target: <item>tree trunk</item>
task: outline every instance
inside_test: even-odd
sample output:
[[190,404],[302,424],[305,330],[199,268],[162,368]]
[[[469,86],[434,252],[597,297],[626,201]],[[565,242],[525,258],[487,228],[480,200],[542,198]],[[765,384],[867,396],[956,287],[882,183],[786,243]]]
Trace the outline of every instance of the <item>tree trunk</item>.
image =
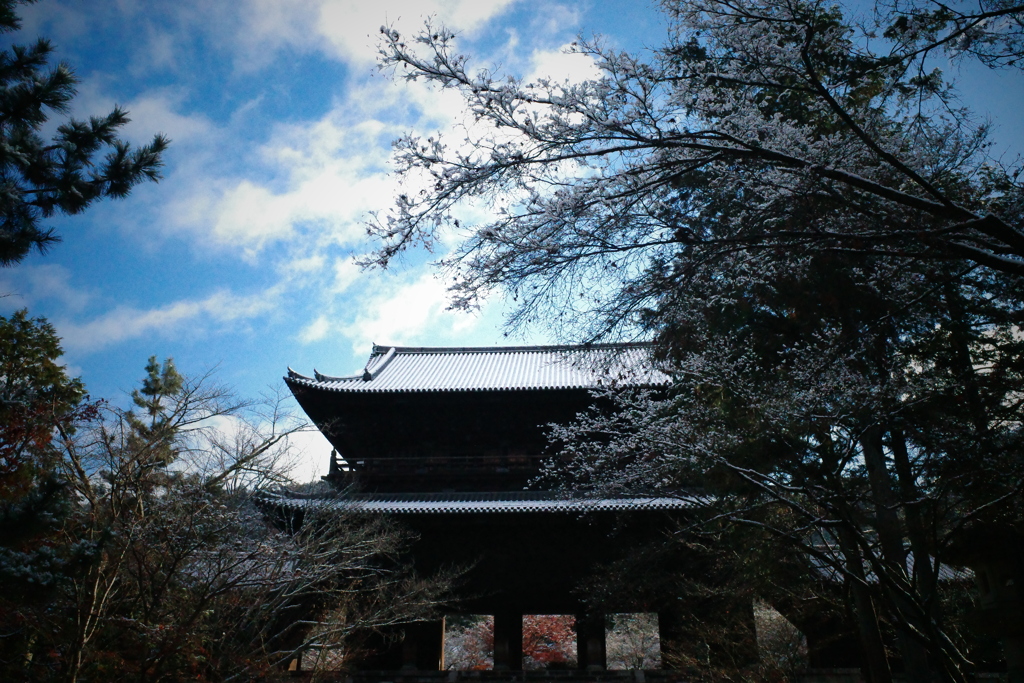
[[892,683],[892,674],[889,666],[874,604],[865,576],[862,557],[848,530],[840,528],[839,533],[839,541],[849,573],[853,575],[854,579],[848,580],[852,598],[852,615],[857,628],[863,656],[863,672],[867,683]]
[[[882,431],[879,426],[872,426],[865,430],[861,438],[861,444],[872,493],[875,515],[875,526],[880,542],[885,570],[890,573],[889,578],[909,590],[913,589],[907,570],[907,557],[904,545],[904,535],[897,511],[897,503],[883,450]],[[931,683],[932,675],[927,648],[904,627],[897,622],[895,626],[907,678],[910,683]],[[909,603],[906,597],[890,590],[893,605],[902,617],[923,632],[927,632],[919,622],[916,606]],[[885,586],[879,577],[883,590]]]
[[918,500],[919,494],[909,456],[905,436],[901,430],[891,430],[890,441],[902,505],[907,525],[907,530],[914,558],[914,584],[926,617],[925,627],[934,643],[933,655],[938,659],[945,679],[952,681],[965,681],[968,674],[960,663],[964,658],[960,652],[950,653],[943,644],[945,640],[935,632],[942,627],[942,619],[937,572],[933,566],[930,550],[934,545],[928,537],[928,532]]

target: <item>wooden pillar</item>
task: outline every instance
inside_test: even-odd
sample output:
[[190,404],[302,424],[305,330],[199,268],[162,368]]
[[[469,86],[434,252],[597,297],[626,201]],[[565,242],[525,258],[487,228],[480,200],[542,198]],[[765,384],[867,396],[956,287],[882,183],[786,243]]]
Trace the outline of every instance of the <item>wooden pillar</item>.
[[603,614],[593,615],[577,614],[576,619],[578,669],[583,670],[605,670],[607,666],[605,632],[605,620]]
[[517,671],[522,670],[523,660],[522,644],[523,638],[523,623],[522,614],[517,612],[499,612],[494,615],[494,670]]
[[726,630],[734,632],[734,636],[712,648],[711,655],[713,660],[738,662],[742,665],[755,665],[759,660],[759,654],[757,642],[753,600],[749,598],[745,599],[727,598],[723,603],[723,608],[719,610],[723,615],[722,623]]
[[659,636],[663,669],[676,670],[690,662],[697,665],[716,666],[723,664],[745,666],[755,664],[758,660],[758,652],[752,602],[731,596],[718,596],[690,602],[680,601],[658,612],[659,624]]
[[419,637],[418,628],[419,624],[409,624],[405,626],[401,647],[401,657],[402,661],[401,670],[413,670],[417,669],[417,648]]
[[405,627],[405,634],[402,644],[402,670],[436,671],[440,669],[443,649],[443,621],[429,621],[409,624]]
[[659,610],[658,615],[659,640],[661,656],[661,668],[665,670],[673,670],[678,669],[684,646],[681,624],[681,619],[676,609],[669,609]]
[[367,634],[365,642],[365,652],[356,665],[359,670],[396,670],[402,667],[404,660],[404,644],[398,629],[394,627],[390,627]]
[[813,613],[792,618],[786,613],[782,614],[793,623],[806,638],[808,653],[808,661],[810,668],[861,668],[863,657],[859,641],[852,625],[838,615],[829,611],[826,607],[822,607],[819,614]]
[[438,671],[442,668],[443,650],[443,620],[437,620],[417,624],[418,630],[417,655],[416,659],[417,669],[422,670]]

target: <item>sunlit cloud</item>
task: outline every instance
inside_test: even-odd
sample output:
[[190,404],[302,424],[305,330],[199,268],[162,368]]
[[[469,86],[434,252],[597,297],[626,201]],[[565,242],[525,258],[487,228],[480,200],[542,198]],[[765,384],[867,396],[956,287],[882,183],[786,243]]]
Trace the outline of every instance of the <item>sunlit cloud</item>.
[[289,446],[293,451],[292,456],[295,463],[290,475],[295,481],[302,482],[318,481],[320,477],[327,474],[330,454],[333,448],[320,431],[315,429],[311,429],[294,433],[288,437]]
[[[160,133],[170,138],[172,142],[180,146],[190,142],[203,142],[215,131],[212,123],[202,114],[181,114],[186,93],[172,89],[162,89],[153,91],[148,91],[145,95],[122,104],[132,121],[126,129],[127,136],[145,144],[156,133]],[[111,108],[100,106],[96,109],[103,112]]]
[[408,344],[417,337],[428,327],[440,323],[439,317],[444,316],[447,299],[444,284],[429,272],[412,281],[388,288],[377,296],[370,297],[358,317],[340,332],[351,341],[354,348],[367,348],[371,342],[395,344],[399,345]]
[[543,4],[535,14],[530,26],[531,33],[536,34],[540,33],[553,35],[563,31],[566,26],[574,26],[579,25],[582,16],[581,3],[568,3],[548,2]]
[[[435,275],[429,263],[394,271],[360,270],[348,260],[338,260],[336,264],[344,287],[323,289],[314,313],[295,336],[304,345],[328,342],[336,349],[338,341],[348,342],[352,354],[358,357],[366,353],[374,343],[405,345],[431,345],[472,335],[486,328],[486,338],[492,338],[496,330],[496,305],[483,312],[449,311],[449,298],[446,283]],[[343,369],[331,368],[330,372],[347,372],[350,368]]]
[[79,118],[108,113],[117,105],[127,111],[131,122],[121,130],[122,136],[135,143],[147,144],[157,132],[169,137],[177,146],[206,142],[210,135],[215,132],[213,125],[205,115],[184,113],[188,92],[181,87],[159,87],[150,89],[134,98],[126,100],[111,93],[105,79],[97,77],[86,81],[79,85],[74,104],[73,114]]
[[16,269],[5,268],[0,270],[0,296],[5,308],[32,308],[40,303],[48,301],[55,302],[66,310],[78,311],[84,308],[92,298],[92,294],[85,289],[72,285],[72,274],[66,267],[55,264],[42,264],[40,265],[23,265]]
[[383,25],[395,25],[414,31],[428,18],[435,17],[438,22],[466,32],[472,32],[503,12],[512,4],[514,0],[390,0],[386,2],[370,3],[354,0],[249,0],[244,27],[240,35],[241,42],[249,44],[305,50],[318,49],[338,59],[358,65],[372,64],[376,56],[379,28]]
[[348,257],[343,259],[336,259],[334,263],[333,272],[333,280],[328,290],[331,296],[337,296],[343,294],[366,273],[357,265],[355,257]]
[[171,335],[180,333],[187,328],[189,335],[194,336],[213,327],[222,327],[226,324],[252,319],[265,314],[277,306],[275,291],[246,296],[224,291],[219,291],[203,299],[177,301],[163,306],[145,309],[126,306],[120,306],[86,322],[76,322],[60,319],[53,321],[67,349],[80,353],[87,353],[146,335]]
[[528,82],[534,82],[540,79],[547,79],[555,83],[567,82],[572,83],[579,83],[599,77],[601,73],[594,60],[590,55],[573,52],[571,45],[567,44],[553,50],[535,50],[531,56],[531,72],[524,78]]
[[327,316],[320,315],[300,332],[298,336],[300,341],[307,344],[324,339],[331,332],[331,323]]
[[312,254],[305,256],[292,259],[281,264],[280,269],[285,275],[298,278],[310,274],[316,274],[322,272],[326,264],[326,258],[321,254]]
[[361,244],[365,236],[364,223],[372,213],[391,205],[398,188],[389,163],[391,141],[408,128],[431,131],[452,121],[462,108],[457,96],[447,92],[434,97],[423,84],[395,85],[378,78],[353,86],[347,97],[318,120],[274,127],[267,140],[234,170],[193,164],[174,170],[168,181],[172,196],[161,203],[159,224],[165,231],[189,233],[218,248],[239,253],[248,260],[256,259],[271,243],[295,243],[300,235],[308,251],[291,255],[295,258],[310,258],[310,252],[328,245],[351,247]]

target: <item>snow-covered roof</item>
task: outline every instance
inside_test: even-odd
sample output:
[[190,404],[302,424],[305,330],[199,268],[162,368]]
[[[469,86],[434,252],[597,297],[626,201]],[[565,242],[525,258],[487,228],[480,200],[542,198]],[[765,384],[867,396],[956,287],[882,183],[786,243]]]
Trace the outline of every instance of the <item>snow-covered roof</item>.
[[[940,562],[936,563],[934,557],[928,557],[929,561],[934,564],[933,568],[936,572],[936,578],[943,582],[968,581],[973,579],[973,570],[967,567],[960,567]],[[809,559],[814,570],[826,581],[837,583],[843,583],[844,579],[843,573],[838,570],[834,564],[818,556],[810,555]],[[878,576],[865,558],[863,570],[864,577],[868,583],[875,584],[879,582]],[[817,548],[824,556],[836,556],[839,550],[823,542]],[[906,559],[906,571],[908,576],[914,576],[915,553],[908,553]]]
[[340,377],[324,375],[315,371],[312,378],[289,369],[286,379],[290,384],[338,392],[413,392],[566,389],[591,389],[611,385],[654,386],[669,384],[669,376],[657,369],[649,344],[598,344],[585,346],[455,347],[400,347],[375,345],[364,370],[358,374]]
[[364,513],[403,514],[487,514],[532,513],[577,513],[619,511],[649,511],[685,509],[694,505],[696,498],[684,496],[668,497],[571,498],[551,492],[522,492],[473,493],[393,493],[340,496],[335,498],[264,493],[256,501],[265,508],[299,511],[324,510]]

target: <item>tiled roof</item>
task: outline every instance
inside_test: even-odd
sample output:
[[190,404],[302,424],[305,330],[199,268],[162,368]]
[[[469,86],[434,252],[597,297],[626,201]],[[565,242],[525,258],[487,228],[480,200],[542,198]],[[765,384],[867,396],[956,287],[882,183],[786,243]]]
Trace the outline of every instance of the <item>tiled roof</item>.
[[336,498],[263,493],[256,502],[265,508],[301,511],[313,509],[368,513],[399,514],[503,514],[526,513],[584,513],[588,512],[676,510],[692,507],[697,498],[684,497],[567,498],[551,492],[474,493],[382,494],[344,496]]
[[594,388],[611,385],[655,386],[669,384],[669,377],[657,369],[648,344],[604,344],[585,346],[459,347],[393,347],[376,345],[363,372],[356,375],[337,377],[324,375],[315,371],[312,378],[289,369],[286,379],[290,384],[340,392],[398,392],[467,391]]
[[[959,567],[940,562],[934,564],[935,557],[929,557],[929,562],[934,563],[933,570],[937,568],[936,577],[941,582],[968,581],[974,578],[973,570],[967,567]],[[811,555],[809,559],[812,566],[824,580],[836,583],[843,583],[845,579],[843,574],[834,565],[815,555]],[[864,563],[864,578],[869,583],[875,584],[879,581],[878,576],[865,558]],[[818,545],[817,549],[823,556],[834,556],[838,553],[837,549],[826,544]],[[915,554],[908,553],[906,559],[906,569],[908,577],[914,575]]]

